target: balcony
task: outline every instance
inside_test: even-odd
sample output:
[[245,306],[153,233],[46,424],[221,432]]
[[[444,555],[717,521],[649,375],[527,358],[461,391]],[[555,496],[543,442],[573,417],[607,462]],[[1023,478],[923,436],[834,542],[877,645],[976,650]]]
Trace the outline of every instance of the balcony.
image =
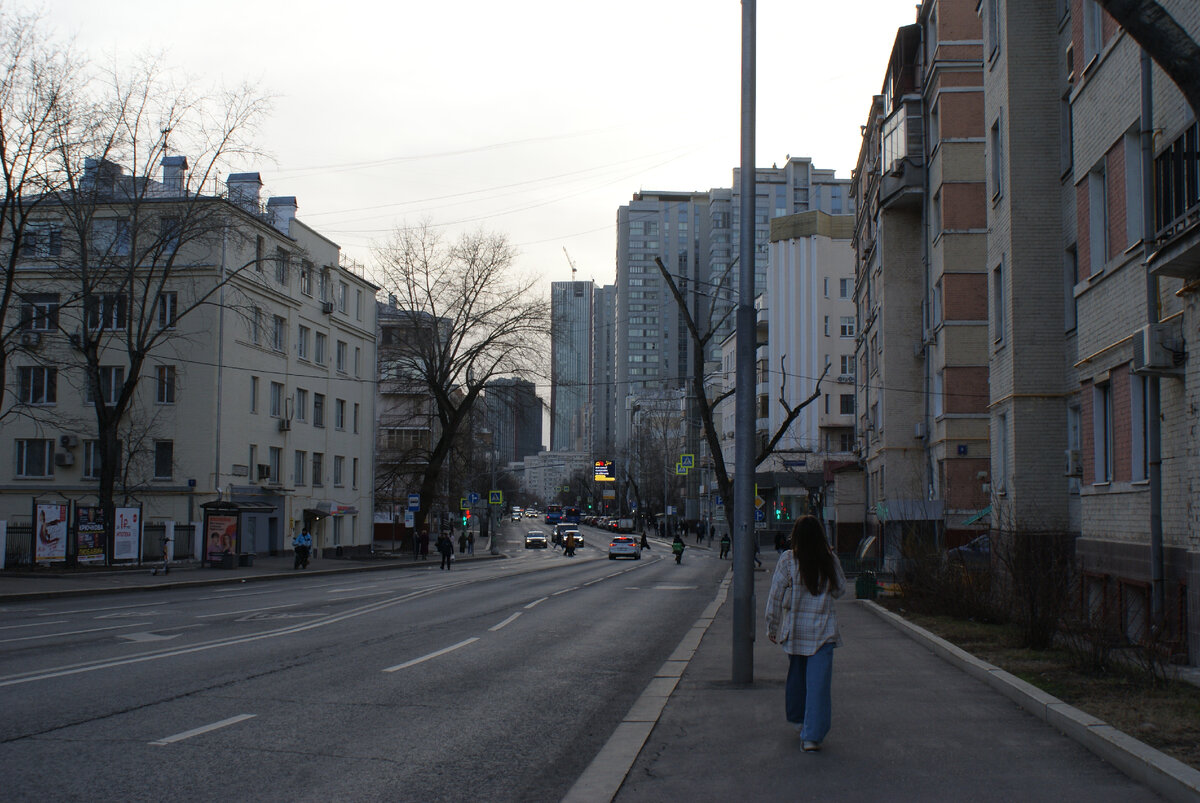
[[1155,251],[1149,259],[1149,268],[1156,275],[1182,278],[1189,281],[1200,279],[1200,176],[1200,122],[1191,126],[1154,159],[1155,221]]
[[907,208],[919,209],[923,200],[925,168],[923,126],[920,97],[902,99],[894,112],[882,123],[882,172],[879,188],[880,206],[890,209]]

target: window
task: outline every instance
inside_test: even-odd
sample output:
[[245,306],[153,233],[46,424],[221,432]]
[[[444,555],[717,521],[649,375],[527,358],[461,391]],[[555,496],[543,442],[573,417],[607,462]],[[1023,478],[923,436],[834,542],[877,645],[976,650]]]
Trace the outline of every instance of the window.
[[1094,454],[1094,482],[1098,484],[1111,482],[1113,478],[1113,453],[1114,439],[1112,393],[1111,384],[1106,381],[1093,386],[1093,432]]
[[854,395],[852,394],[840,394],[840,403],[839,412],[843,415],[853,415],[855,410]]
[[336,516],[332,518],[333,528],[333,534],[332,539],[335,546],[341,544],[343,532],[343,520],[341,516]]
[[304,389],[297,389],[295,396],[295,419],[302,421],[307,420],[308,396],[308,391]]
[[311,477],[312,485],[315,487],[323,486],[323,453],[314,452],[312,456]]
[[1150,421],[1148,416],[1149,408],[1149,379],[1145,376],[1130,374],[1131,399],[1130,427],[1131,433],[1131,478],[1135,481],[1143,481],[1149,479],[1149,431]]
[[21,328],[28,331],[34,331],[45,332],[57,329],[58,323],[59,298],[58,294],[31,294],[23,297],[21,311]]
[[853,280],[849,278],[841,278],[839,281],[839,298],[844,299],[848,299],[851,297],[853,288],[852,283]]
[[359,403],[354,403],[352,417],[352,430],[356,435],[359,431],[359,413],[360,407]]
[[828,337],[830,329],[829,325],[830,323],[830,318],[826,315],[823,322],[824,326],[824,336]]
[[261,308],[254,306],[251,311],[250,323],[251,331],[251,339],[253,343],[257,345],[261,343],[261,336],[263,325],[263,314]]
[[180,217],[174,216],[165,216],[160,218],[160,242],[165,255],[173,254],[179,248],[182,226],[182,221]]
[[335,362],[336,370],[343,373],[346,372],[347,367],[348,345],[346,342],[338,340],[336,344],[335,351]]
[[130,228],[128,218],[104,218],[92,220],[92,247],[94,253],[112,256],[121,256],[129,254],[130,246]]
[[1006,331],[1006,298],[1003,268],[1003,261],[992,270],[992,311],[994,344],[1004,343]]
[[307,452],[298,450],[294,452],[293,484],[297,486],[305,485],[305,472],[307,460]]
[[998,117],[991,127],[989,134],[990,177],[993,200],[997,199],[1003,194],[1004,158],[1004,151],[1001,124],[1002,120]]
[[854,316],[840,316],[840,337],[854,337],[856,333],[855,318]]
[[351,481],[353,489],[358,487],[359,462],[359,458],[355,457],[352,460],[352,474]]
[[347,307],[348,285],[344,282],[339,282],[337,302],[338,310],[344,313],[347,311]]
[[1091,274],[1102,273],[1107,261],[1108,249],[1108,197],[1106,167],[1103,159],[1088,173],[1088,216],[1090,259]]
[[21,478],[40,477],[48,477],[53,475],[53,457],[54,441],[50,439],[20,439],[16,442],[16,476]]
[[829,298],[829,278],[824,276],[823,281],[823,294],[825,298]]
[[310,333],[310,329],[306,326],[301,325],[298,327],[297,350],[299,359],[308,359],[308,345]]
[[1075,287],[1078,282],[1078,259],[1076,247],[1071,245],[1064,253],[1063,271],[1064,287],[1064,313],[1065,331],[1070,331],[1075,329],[1077,325],[1077,304],[1075,294]]
[[318,427],[324,427],[324,413],[325,395],[315,393],[313,399],[313,426]]
[[275,351],[282,352],[286,350],[286,322],[284,318],[280,316],[273,316],[273,324],[272,347]]
[[88,328],[93,331],[106,330],[117,330],[125,328],[127,317],[127,300],[124,295],[115,293],[92,295],[85,297],[85,312]]
[[1143,240],[1142,176],[1139,167],[1141,163],[1141,154],[1139,133],[1136,127],[1124,135],[1125,199],[1126,246],[1137,243]]
[[22,236],[22,257],[26,259],[44,259],[61,255],[62,247],[62,230],[60,224],[47,222],[28,223]]
[[315,335],[314,360],[318,365],[324,365],[326,360],[327,341],[327,337],[324,333],[317,332]]
[[1060,172],[1066,174],[1073,165],[1073,117],[1069,91],[1060,98]]
[[361,289],[356,289],[355,296],[355,314],[356,320],[362,321],[362,311],[363,293]]
[[287,250],[281,247],[277,247],[274,261],[275,265],[275,278],[278,283],[284,285],[288,284],[288,255]]
[[56,405],[56,390],[57,368],[38,366],[21,366],[19,370],[19,384],[18,399],[20,403],[31,405]]
[[255,270],[260,273],[264,272],[264,266],[265,244],[263,236],[256,236],[255,261]]
[[357,377],[361,376],[361,347],[355,347],[354,354],[354,375]]
[[169,440],[154,440],[154,479],[171,479],[173,475],[173,441]]
[[1000,50],[1002,38],[1002,11],[1000,7],[1002,0],[988,0],[987,18],[989,53],[989,61],[997,56]]
[[158,365],[156,369],[156,403],[170,405],[175,404],[176,396],[176,368],[172,365]]
[[282,383],[270,382],[269,413],[272,417],[278,417],[282,416],[283,410],[283,397],[284,387]]
[[937,370],[933,375],[932,400],[932,415],[936,420],[944,415],[944,370]]
[[330,286],[330,277],[328,268],[323,268],[320,274],[320,279],[319,288],[321,301],[325,301],[329,300]]
[[1103,27],[1102,8],[1096,0],[1083,0],[1082,5],[1084,57],[1084,69],[1093,59],[1098,56],[1104,44],[1103,33]]
[[853,374],[853,355],[840,355],[840,375],[849,375]]
[[101,452],[99,440],[86,440],[83,445],[82,479],[98,479],[101,471]]
[[257,401],[258,396],[259,380],[258,376],[251,376],[250,379],[251,383],[250,390],[250,412],[253,414],[257,414],[258,410]]
[[992,482],[997,493],[1004,494],[1006,490],[1006,484],[1009,471],[1008,423],[1007,412],[1001,412],[996,416],[997,428],[995,450],[995,462],[993,468]]
[[303,260],[301,264],[299,284],[301,293],[308,296],[312,296],[312,283],[313,263],[307,260]]
[[176,328],[178,309],[177,292],[165,292],[158,295],[158,303],[157,312],[159,330],[170,330]]
[[[100,388],[103,402],[107,406],[114,406],[120,394],[124,379],[125,370],[124,366],[107,366],[101,365],[99,369]],[[85,387],[85,403],[94,404],[93,389],[90,380]]]
[[333,483],[335,487],[339,487],[344,484],[343,480],[345,457],[336,454],[333,459]]
[[273,484],[279,484],[281,480],[282,464],[282,447],[269,447],[268,452],[268,463],[270,475],[270,482]]

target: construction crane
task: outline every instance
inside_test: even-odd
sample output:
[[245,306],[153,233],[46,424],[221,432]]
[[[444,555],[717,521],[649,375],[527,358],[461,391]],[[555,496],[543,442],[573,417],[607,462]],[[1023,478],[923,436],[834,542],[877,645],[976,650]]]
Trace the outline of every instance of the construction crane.
[[575,281],[576,277],[577,269],[575,263],[570,256],[565,247],[563,247],[564,254],[567,260],[571,267],[572,277],[572,281]]

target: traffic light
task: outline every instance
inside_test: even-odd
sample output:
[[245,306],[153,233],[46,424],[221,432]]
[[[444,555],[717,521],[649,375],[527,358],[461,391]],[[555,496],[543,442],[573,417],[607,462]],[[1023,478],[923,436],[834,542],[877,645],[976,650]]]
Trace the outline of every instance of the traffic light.
[[787,516],[786,506],[781,506],[777,504],[775,506],[775,517],[777,521],[785,519]]
[[469,510],[464,510],[462,516],[462,523],[464,527],[468,527],[471,515]]

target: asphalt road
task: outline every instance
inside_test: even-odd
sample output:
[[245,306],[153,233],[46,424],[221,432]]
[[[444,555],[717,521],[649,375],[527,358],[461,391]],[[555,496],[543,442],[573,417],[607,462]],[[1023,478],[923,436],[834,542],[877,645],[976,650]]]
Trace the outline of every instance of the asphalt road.
[[257,583],[6,605],[0,623],[0,771],[6,800],[209,800],[225,798],[264,800],[559,800],[595,756],[624,714],[707,604],[729,565],[703,550],[691,550],[678,567],[663,544],[638,561],[607,561],[600,533],[583,527],[588,543],[573,559],[553,550],[524,551],[517,546],[522,525],[505,528],[511,559],[467,564],[442,572],[431,557],[429,568]]

